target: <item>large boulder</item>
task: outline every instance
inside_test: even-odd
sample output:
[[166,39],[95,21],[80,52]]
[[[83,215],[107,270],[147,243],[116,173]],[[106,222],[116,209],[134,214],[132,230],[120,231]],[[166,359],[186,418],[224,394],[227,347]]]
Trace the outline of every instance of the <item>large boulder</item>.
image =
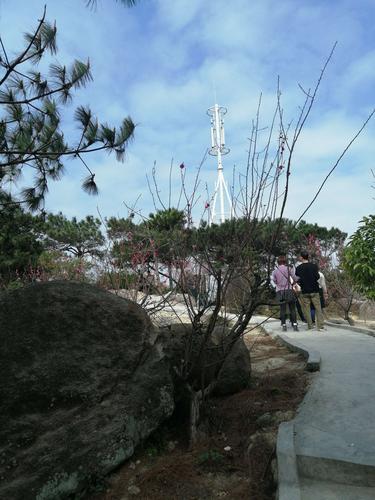
[[[249,387],[251,374],[251,363],[249,350],[241,336],[232,345],[230,353],[225,359],[223,364],[218,374],[217,382],[214,390],[215,395],[226,395],[233,394]],[[227,330],[220,326],[217,330],[221,344],[225,344],[226,340]]]
[[[192,333],[192,324],[175,323],[160,328],[160,336],[164,351],[169,361],[172,370],[172,374],[178,372],[181,367],[187,364],[196,365],[189,380],[190,385],[196,389],[200,389],[203,380],[205,388],[216,379],[214,395],[227,395],[235,393],[249,386],[251,371],[250,355],[242,337],[233,342],[229,335],[230,330],[225,323],[217,325],[203,348],[203,364],[196,364],[197,357],[201,352],[205,334]],[[179,380],[176,376],[175,383],[175,393],[177,400],[179,396]],[[225,353],[229,345],[231,346],[230,352],[224,359]]]
[[16,500],[65,498],[107,473],[131,455],[136,445],[174,412],[173,387],[168,364],[156,339],[155,331],[147,315],[137,304],[86,284],[67,282],[49,282],[30,286],[0,295],[0,398],[2,407],[0,417],[0,498]]

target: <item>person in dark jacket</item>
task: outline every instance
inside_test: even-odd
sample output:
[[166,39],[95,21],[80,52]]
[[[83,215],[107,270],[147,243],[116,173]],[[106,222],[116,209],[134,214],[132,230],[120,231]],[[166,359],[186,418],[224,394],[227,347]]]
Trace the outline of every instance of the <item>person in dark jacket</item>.
[[320,302],[319,289],[319,285],[318,281],[320,277],[318,267],[317,265],[310,262],[308,252],[304,251],[301,251],[300,258],[301,264],[296,269],[295,273],[299,280],[298,282],[301,288],[301,293],[299,298],[304,316],[308,324],[308,329],[312,329],[313,323],[310,308],[310,301],[313,304],[316,312],[316,322],[318,330],[324,330],[324,319]]

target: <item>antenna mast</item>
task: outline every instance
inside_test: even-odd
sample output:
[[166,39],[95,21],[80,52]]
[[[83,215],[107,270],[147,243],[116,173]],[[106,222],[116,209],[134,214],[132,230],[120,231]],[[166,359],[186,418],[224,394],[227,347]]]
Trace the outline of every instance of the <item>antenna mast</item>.
[[[225,136],[223,115],[227,114],[227,109],[216,104],[207,110],[207,114],[211,117],[211,148],[208,153],[213,156],[217,156],[217,165],[218,175],[212,202],[212,206],[209,219],[209,225],[216,222],[217,216],[222,224],[226,219],[233,217],[233,210],[232,203],[223,173],[222,156],[228,154],[230,150],[225,147]],[[217,198],[219,198],[219,213],[216,212],[216,206]],[[225,210],[225,205],[227,205],[229,209]]]

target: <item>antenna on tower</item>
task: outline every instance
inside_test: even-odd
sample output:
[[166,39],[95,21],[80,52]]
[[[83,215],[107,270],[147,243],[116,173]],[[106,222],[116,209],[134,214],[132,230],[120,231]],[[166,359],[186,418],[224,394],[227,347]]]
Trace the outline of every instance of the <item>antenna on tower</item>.
[[[217,217],[222,224],[226,219],[234,217],[232,203],[223,173],[222,156],[228,154],[230,150],[225,145],[225,136],[223,115],[227,114],[227,109],[217,104],[207,110],[207,114],[211,119],[211,148],[208,153],[213,156],[217,156],[217,166],[218,176],[215,184],[215,188],[209,220],[209,225],[217,221]],[[216,202],[219,197],[219,212],[216,211]]]

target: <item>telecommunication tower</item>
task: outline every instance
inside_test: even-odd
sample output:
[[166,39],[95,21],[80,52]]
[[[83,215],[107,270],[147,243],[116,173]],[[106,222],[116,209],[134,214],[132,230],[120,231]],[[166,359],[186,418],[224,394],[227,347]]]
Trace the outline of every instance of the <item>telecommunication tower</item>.
[[[224,176],[223,171],[222,156],[228,154],[230,150],[225,147],[225,141],[224,122],[223,117],[227,112],[226,108],[216,104],[207,110],[207,114],[211,117],[211,148],[208,153],[213,156],[217,156],[217,167],[218,175],[210,209],[209,225],[210,225],[218,220],[222,223],[227,219],[233,217],[233,210],[232,203]],[[218,199],[219,201],[219,209],[217,213],[216,209],[216,204]]]

